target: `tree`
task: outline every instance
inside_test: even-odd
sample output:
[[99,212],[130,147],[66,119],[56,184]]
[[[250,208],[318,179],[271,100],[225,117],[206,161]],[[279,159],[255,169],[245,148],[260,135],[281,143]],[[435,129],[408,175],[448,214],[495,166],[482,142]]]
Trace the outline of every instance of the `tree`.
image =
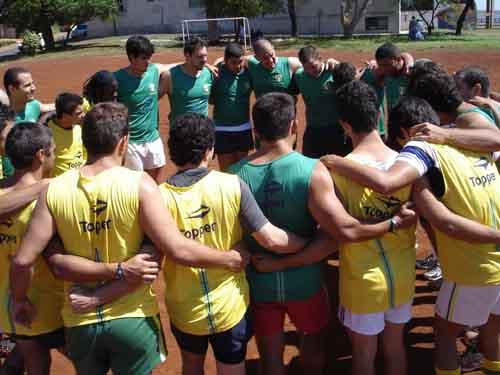
[[296,10],[296,0],[287,0],[287,8],[291,23],[291,33],[292,37],[297,37],[298,35],[297,19]]
[[[447,2],[447,0],[410,0],[406,2],[409,8],[414,10],[418,12],[420,19],[426,24],[428,35],[431,35],[434,28],[434,21],[437,15],[437,11],[439,7]],[[431,12],[430,19],[426,18],[425,16],[429,11]]]
[[344,31],[344,37],[352,37],[355,29],[357,25],[366,12],[367,7],[371,0],[340,0],[341,19],[341,23]]
[[456,36],[458,36],[462,35],[462,31],[465,20],[469,10],[474,10],[476,5],[474,0],[467,0],[465,4],[464,8],[457,21],[456,30]]
[[52,30],[52,26],[56,23],[62,25],[72,25],[85,22],[97,17],[104,19],[108,19],[117,14],[118,9],[116,0],[6,0],[0,5],[1,19],[2,22],[11,26],[15,27],[18,32],[26,30],[31,30],[42,33],[45,41],[46,48],[50,49],[54,47],[54,38]]

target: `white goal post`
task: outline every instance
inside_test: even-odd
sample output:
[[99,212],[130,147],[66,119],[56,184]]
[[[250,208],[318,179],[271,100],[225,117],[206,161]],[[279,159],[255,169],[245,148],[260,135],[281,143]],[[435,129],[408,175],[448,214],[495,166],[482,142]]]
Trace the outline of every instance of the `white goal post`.
[[181,24],[182,28],[182,32],[183,44],[191,38],[190,24],[201,23],[207,23],[213,21],[221,22],[226,21],[242,21],[243,35],[243,42],[245,50],[249,48],[251,44],[251,30],[249,21],[247,17],[231,17],[229,18],[221,18],[199,19],[195,19],[183,20]]

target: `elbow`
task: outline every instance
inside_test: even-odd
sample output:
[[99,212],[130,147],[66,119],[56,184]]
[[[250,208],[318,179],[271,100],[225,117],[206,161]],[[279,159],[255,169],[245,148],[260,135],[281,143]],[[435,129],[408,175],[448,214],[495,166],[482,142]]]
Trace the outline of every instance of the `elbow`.
[[377,182],[376,186],[374,186],[374,190],[375,190],[380,193],[386,195],[394,193],[397,189],[396,189],[385,181],[381,181]]
[[19,271],[27,270],[31,268],[33,265],[33,263],[27,259],[19,256],[20,255],[17,255],[12,258],[11,263],[11,268],[12,272]]

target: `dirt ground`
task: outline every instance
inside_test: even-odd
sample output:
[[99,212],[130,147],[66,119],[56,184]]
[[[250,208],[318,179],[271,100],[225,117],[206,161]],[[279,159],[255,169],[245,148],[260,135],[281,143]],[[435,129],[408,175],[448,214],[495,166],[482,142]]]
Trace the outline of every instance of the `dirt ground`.
[[[0,68],[1,76],[7,68],[16,65],[23,65],[32,72],[37,86],[37,98],[44,102],[52,102],[57,94],[64,91],[81,93],[83,81],[99,69],[115,70],[127,65],[126,54],[122,56],[99,56],[72,58],[21,63],[14,63]],[[433,374],[433,346],[432,319],[435,294],[427,286],[420,274],[416,283],[416,291],[413,309],[414,317],[408,326],[407,343],[410,375],[424,375]],[[343,330],[336,318],[337,295],[336,282],[338,275],[338,269],[336,260],[330,260],[325,267],[326,280],[330,290],[332,313],[332,321],[328,329],[327,374],[349,374],[351,361],[349,343]],[[500,60],[500,51],[462,51],[432,50],[415,53],[416,58],[430,58],[444,65],[451,72],[470,64],[478,64],[489,72],[493,88],[500,92],[500,70],[496,67]],[[158,285],[158,292],[161,309],[161,314],[165,329],[169,354],[167,361],[154,372],[155,374],[170,375],[181,373],[180,354],[168,325],[168,316],[162,301],[162,285]],[[286,323],[286,341],[285,360],[288,365],[288,374],[301,374],[297,365],[298,345],[298,336],[292,324]],[[373,57],[369,54],[330,50],[322,50],[324,57],[333,57],[341,61],[348,61],[361,67],[364,61]],[[74,373],[70,362],[58,353],[54,353],[52,371],[56,375],[70,375]],[[258,355],[253,338],[249,346],[247,358],[248,375],[258,374]],[[160,63],[169,63],[182,60],[182,53],[178,52],[162,52],[154,56],[154,61]],[[168,101],[164,98],[160,104],[161,132],[164,139],[167,132]],[[428,253],[430,246],[425,236],[419,235],[418,257],[423,257]],[[210,353],[206,362],[206,374],[215,374],[213,357]],[[299,99],[299,118],[302,134],[305,121],[303,101]],[[211,61],[222,55],[222,49],[212,49],[209,56]],[[279,55],[296,56],[296,50],[279,51]],[[164,171],[165,177],[173,171],[170,163]],[[379,367],[382,375],[382,362]]]

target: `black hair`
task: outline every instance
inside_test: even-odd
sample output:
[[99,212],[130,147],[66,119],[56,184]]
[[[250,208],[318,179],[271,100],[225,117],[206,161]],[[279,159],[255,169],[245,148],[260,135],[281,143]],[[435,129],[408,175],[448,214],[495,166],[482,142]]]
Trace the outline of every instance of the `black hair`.
[[433,72],[420,74],[410,79],[406,95],[419,97],[426,100],[436,112],[450,113],[454,113],[463,101],[463,99],[456,86],[454,79],[446,73],[438,70]]
[[57,118],[61,118],[65,114],[72,115],[75,110],[78,106],[83,104],[83,98],[77,94],[71,93],[60,93],[56,98],[55,102],[56,114]]
[[301,63],[304,64],[313,61],[318,60],[320,57],[319,51],[313,46],[311,45],[306,45],[300,49],[298,53],[298,57]]
[[199,165],[205,156],[206,152],[210,150],[214,147],[215,139],[215,127],[213,121],[204,115],[192,113],[189,113],[178,116],[170,127],[168,143],[170,157],[176,166],[180,167],[188,164]]
[[269,141],[276,141],[287,137],[292,122],[296,117],[296,109],[294,100],[289,94],[273,92],[274,93],[268,93],[258,98],[252,110],[253,123],[256,131],[261,139]]
[[154,46],[149,39],[143,36],[139,35],[129,37],[126,43],[126,53],[130,60],[130,56],[137,57],[143,55],[147,57],[151,57],[155,51]]
[[118,82],[112,73],[106,70],[102,70],[97,72],[93,75],[84,83],[83,90],[83,96],[88,100],[90,104],[96,104],[101,102],[112,101],[116,101],[116,95],[118,86]]
[[344,85],[337,90],[336,94],[338,106],[339,119],[350,124],[354,133],[367,133],[377,128],[377,122],[379,114],[379,109],[377,105],[377,95],[374,89],[364,82],[355,80]]
[[389,114],[388,123],[388,139],[392,144],[396,144],[398,138],[404,138],[401,129],[408,129],[421,123],[428,122],[437,125],[441,124],[438,115],[427,101],[421,98],[410,96],[404,96],[392,109]]
[[92,110],[87,113],[83,120],[82,135],[83,143],[89,155],[96,156],[102,156],[112,154],[121,139],[128,134],[129,130],[128,121],[128,112],[126,107],[120,103],[106,102],[97,104]]
[[190,56],[198,49],[205,48],[208,46],[206,42],[200,38],[196,37],[187,41],[184,47],[184,55],[188,55]]
[[244,55],[244,51],[241,45],[238,43],[231,42],[225,47],[224,56],[224,60],[227,60],[231,58],[240,58]]
[[342,62],[335,65],[332,71],[332,73],[335,85],[339,88],[343,85],[350,82],[355,80],[356,76],[356,67],[352,64],[348,62]]
[[7,135],[5,149],[7,155],[16,169],[25,169],[31,167],[37,152],[41,150],[48,152],[52,144],[52,131],[48,127],[31,122],[23,122],[16,124]]
[[15,120],[15,112],[7,105],[3,103],[0,103],[0,132],[2,132],[6,125],[10,122],[14,122]]
[[7,93],[7,95],[10,95],[9,86],[13,86],[18,87],[19,85],[19,75],[27,73],[31,73],[28,70],[22,67],[12,67],[7,70],[4,74],[4,87]]
[[490,87],[490,83],[488,75],[485,71],[478,66],[467,66],[454,74],[455,80],[459,80],[463,82],[470,88],[471,88],[477,84],[481,84],[481,95],[485,97],[489,96]]
[[388,58],[398,58],[401,56],[401,52],[399,48],[395,44],[388,42],[378,47],[375,53],[375,58],[376,60],[380,60]]

